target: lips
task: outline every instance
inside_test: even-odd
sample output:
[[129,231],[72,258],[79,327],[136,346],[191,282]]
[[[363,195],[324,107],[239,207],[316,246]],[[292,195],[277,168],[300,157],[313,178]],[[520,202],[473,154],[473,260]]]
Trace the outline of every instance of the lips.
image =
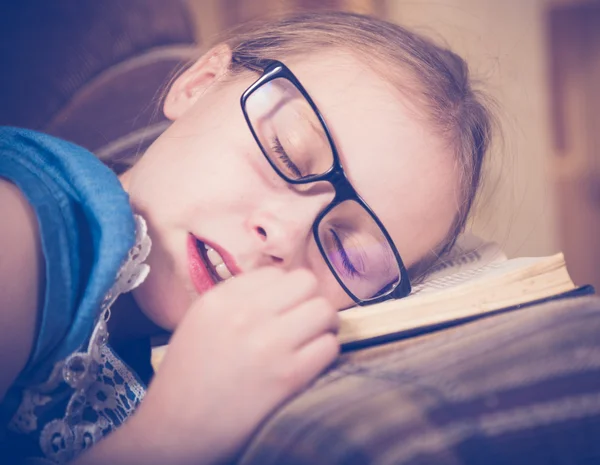
[[187,247],[189,263],[189,271],[192,282],[198,293],[203,293],[215,286],[215,285],[240,273],[241,271],[235,262],[232,256],[228,254],[225,250],[213,244],[204,241],[189,233]]

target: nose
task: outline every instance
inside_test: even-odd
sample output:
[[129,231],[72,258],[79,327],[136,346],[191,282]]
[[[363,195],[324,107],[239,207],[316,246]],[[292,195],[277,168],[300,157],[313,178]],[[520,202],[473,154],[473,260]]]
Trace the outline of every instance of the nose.
[[259,261],[263,264],[278,265],[287,268],[293,268],[306,259],[306,248],[311,240],[314,221],[333,199],[334,195],[333,187],[328,183],[324,182],[315,184],[305,191],[298,191],[292,188],[287,195],[272,195],[265,199],[252,212],[248,219],[248,226],[261,256]]

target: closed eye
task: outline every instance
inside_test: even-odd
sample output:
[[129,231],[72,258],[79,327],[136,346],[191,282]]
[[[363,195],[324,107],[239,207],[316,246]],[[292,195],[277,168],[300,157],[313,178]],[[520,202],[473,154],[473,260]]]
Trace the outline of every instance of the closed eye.
[[346,251],[343,246],[343,244],[338,235],[333,229],[330,229],[335,246],[339,255],[341,259],[342,265],[344,269],[350,277],[355,277],[360,275],[360,274],[350,259]]
[[300,170],[293,162],[287,154],[280,141],[276,136],[272,141],[272,150],[276,153],[278,158],[283,165],[292,173],[292,177],[297,179],[302,178],[302,173]]

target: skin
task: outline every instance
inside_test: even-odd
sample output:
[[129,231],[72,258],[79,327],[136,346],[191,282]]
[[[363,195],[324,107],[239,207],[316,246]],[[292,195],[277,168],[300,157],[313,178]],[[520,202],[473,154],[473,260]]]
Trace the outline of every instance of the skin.
[[[266,415],[321,373],[337,357],[337,310],[351,304],[327,268],[316,247],[311,230],[314,219],[333,197],[332,187],[324,182],[302,191],[290,188],[268,165],[246,126],[239,104],[240,95],[258,76],[249,72],[232,79],[227,72],[231,56],[228,48],[222,45],[210,51],[176,80],[167,97],[163,111],[174,123],[121,179],[134,209],[146,218],[153,247],[148,261],[153,271],[133,296],[143,318],[174,332],[166,355],[139,408],[126,423],[71,463],[78,464],[213,464],[231,459]],[[354,57],[338,50],[282,60],[296,74],[322,112],[335,141],[349,180],[386,226],[408,267],[426,254],[447,234],[458,203],[454,157],[396,91]],[[10,386],[28,358],[38,305],[30,289],[43,289],[43,261],[32,211],[13,186],[0,182],[3,215],[14,220],[0,235],[0,250],[8,250],[7,265],[0,269],[1,288],[13,291],[0,294],[6,332],[13,335],[9,356],[0,357],[0,395]],[[234,257],[243,273],[198,296],[189,276],[186,245],[189,232],[220,245]],[[137,328],[139,321],[125,317],[130,295],[114,308],[112,321]]]
[[[247,126],[239,104],[240,95],[259,77],[251,72],[232,78],[227,73],[231,55],[226,45],[214,49],[177,79],[167,97],[163,111],[174,123],[121,179],[135,209],[146,218],[154,245],[148,262],[153,272],[133,295],[146,316],[165,329],[175,329],[197,294],[189,277],[185,240],[190,232],[224,248],[234,257],[243,273],[266,266],[273,266],[286,270],[306,268],[314,274],[319,284],[318,292],[339,310],[353,303],[337,283],[320,255],[312,235],[312,225],[316,216],[333,198],[333,187],[324,181],[302,192],[289,187],[268,165]],[[434,248],[447,233],[458,204],[453,154],[414,113],[407,101],[381,78],[352,55],[336,50],[311,55],[311,60],[295,57],[283,60],[299,79],[320,109],[331,131],[345,170],[351,182],[388,229],[407,267],[414,263]]]
[[[302,192],[289,187],[268,165],[245,124],[239,104],[241,93],[258,78],[250,72],[232,79],[227,74],[230,55],[228,47],[218,47],[202,58],[174,83],[163,108],[173,124],[122,179],[135,209],[146,218],[154,245],[148,261],[153,271],[133,296],[147,318],[167,329],[175,328],[168,350],[141,406],[127,423],[76,461],[78,465],[110,463],[180,464],[223,463],[232,458],[266,415],[309,383],[335,359],[340,349],[334,334],[338,326],[337,310],[351,303],[328,270],[315,245],[311,230],[315,217],[334,196],[330,185],[324,182]],[[385,224],[408,266],[430,251],[446,234],[457,206],[453,156],[414,115],[409,106],[385,82],[350,55],[337,52],[283,60],[294,71],[321,110],[331,130],[350,181]],[[201,295],[195,291],[188,273],[186,243],[189,232],[221,246],[234,256],[243,273]]]

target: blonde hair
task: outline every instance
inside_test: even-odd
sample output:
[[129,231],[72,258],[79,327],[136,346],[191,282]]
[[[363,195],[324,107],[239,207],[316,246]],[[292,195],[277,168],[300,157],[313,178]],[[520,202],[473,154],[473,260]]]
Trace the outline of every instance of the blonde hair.
[[[413,282],[422,279],[436,262],[450,249],[464,228],[479,187],[484,159],[489,147],[494,129],[499,129],[485,102],[489,100],[472,87],[467,64],[461,57],[429,40],[398,25],[372,17],[344,12],[315,12],[296,14],[274,19],[251,22],[230,31],[218,41],[229,46],[232,52],[230,71],[232,77],[258,66],[263,59],[281,60],[296,55],[304,55],[328,48],[336,48],[348,50],[376,71],[413,102],[415,108],[429,122],[431,127],[450,147],[456,155],[456,165],[459,169],[460,202],[454,219],[444,240],[425,257],[410,267],[409,273]],[[123,166],[135,164],[136,157],[119,161]]]
[[479,187],[484,159],[489,147],[496,122],[486,104],[487,98],[473,89],[467,64],[461,57],[446,48],[436,45],[431,41],[400,26],[373,17],[343,12],[320,12],[298,14],[277,19],[250,23],[233,30],[221,40],[232,49],[231,73],[244,72],[247,66],[256,66],[261,59],[282,59],[289,56],[306,54],[326,48],[346,49],[373,68],[411,100],[441,138],[447,142],[457,157],[456,163],[459,168],[461,201],[454,220],[444,241],[426,257],[409,269],[412,280],[417,280],[423,277],[437,259],[450,249],[464,228]]

